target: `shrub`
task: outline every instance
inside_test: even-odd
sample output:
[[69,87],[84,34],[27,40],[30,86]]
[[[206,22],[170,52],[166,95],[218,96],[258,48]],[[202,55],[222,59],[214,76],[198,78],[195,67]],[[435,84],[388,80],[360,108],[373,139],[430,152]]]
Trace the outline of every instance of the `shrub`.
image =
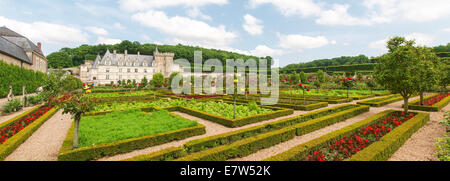
[[46,73],[37,72],[7,63],[1,60],[0,61],[0,97],[6,97],[9,92],[9,85],[12,84],[13,88],[13,95],[22,95],[22,86],[26,84],[26,92],[30,93],[35,92],[37,88],[43,85],[44,81],[47,77]]
[[3,111],[4,113],[8,113],[15,112],[19,110],[23,107],[21,101],[18,99],[13,99],[13,100],[8,102],[4,105],[3,106]]
[[43,100],[44,98],[41,94],[37,94],[39,95],[31,96],[28,98],[28,102],[34,105],[40,104]]

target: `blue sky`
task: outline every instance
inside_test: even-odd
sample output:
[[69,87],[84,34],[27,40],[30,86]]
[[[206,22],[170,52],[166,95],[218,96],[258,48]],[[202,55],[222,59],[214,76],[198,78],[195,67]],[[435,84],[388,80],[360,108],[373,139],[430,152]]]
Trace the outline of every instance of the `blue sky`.
[[336,0],[332,1],[302,0],[76,0],[72,1],[50,0],[0,0],[0,26],[4,25],[26,36],[34,42],[42,42],[44,54],[48,54],[64,47],[74,47],[84,44],[94,45],[100,43],[112,44],[123,40],[138,41],[142,43],[173,44],[179,43],[221,49],[259,56],[271,56],[278,60],[281,67],[291,63],[306,62],[316,59],[358,55],[377,56],[386,52],[384,44],[388,37],[397,36],[405,36],[410,39],[415,39],[419,45],[433,46],[450,43],[450,1],[446,0]]

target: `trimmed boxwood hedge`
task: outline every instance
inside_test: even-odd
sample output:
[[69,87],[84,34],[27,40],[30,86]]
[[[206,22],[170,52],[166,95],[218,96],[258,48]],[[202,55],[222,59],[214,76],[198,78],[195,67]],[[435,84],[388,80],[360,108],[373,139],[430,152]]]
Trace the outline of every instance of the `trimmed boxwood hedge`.
[[[134,150],[146,148],[152,146],[163,144],[172,141],[177,140],[181,140],[190,137],[206,133],[205,126],[198,123],[198,125],[193,127],[185,128],[159,134],[127,139],[118,141],[111,143],[97,145],[84,147],[75,149],[72,148],[73,144],[74,127],[73,123],[69,130],[61,148],[58,154],[58,161],[86,161],[101,158],[106,156],[110,156],[122,153],[130,152]],[[181,117],[177,115],[172,113],[170,114],[175,117]]]
[[[29,125],[12,137],[2,144],[0,146],[0,160],[3,160],[30,137],[39,127],[49,119],[56,113],[58,109],[57,108],[53,108]],[[0,129],[2,129],[10,124],[15,121],[39,109],[42,106],[35,106],[37,107],[31,109],[28,111],[5,122],[1,124],[0,125]]]
[[[381,138],[380,140],[372,144],[358,153],[352,156],[349,160],[386,160],[416,131],[429,120],[429,114],[425,113],[417,113],[417,115]],[[315,150],[322,147],[333,143],[341,139],[345,136],[349,136],[357,132],[362,128],[370,125],[382,118],[395,111],[396,110],[386,110],[386,111],[379,113],[368,118],[338,130],[332,132],[310,141],[296,146],[284,152],[265,159],[264,161],[297,161],[301,160],[307,156],[311,150]]]
[[[328,106],[328,102],[315,102],[310,104],[304,105],[291,104],[283,103],[279,103],[272,105],[269,106],[274,107],[286,108],[296,110],[303,110],[308,111]],[[237,99],[236,102],[243,103],[253,102],[243,99]],[[223,99],[224,101],[231,102],[234,100],[232,99]],[[260,101],[256,102],[260,105]]]
[[380,107],[385,105],[388,104],[399,101],[399,100],[403,100],[403,97],[399,95],[395,94],[397,95],[390,95],[377,98],[361,101],[357,102],[357,104],[368,105],[372,107]]
[[[447,96],[447,97],[438,102],[431,106],[421,105],[419,105],[420,99],[415,100],[410,102],[408,105],[408,107],[409,109],[426,111],[433,112],[437,112],[450,103],[450,96]],[[429,98],[432,97],[439,95],[441,93],[435,93],[437,94],[433,94],[424,97],[424,100]],[[404,107],[404,105],[401,106]]]
[[[300,136],[322,128],[335,123],[342,121],[360,114],[369,110],[369,106],[357,106],[357,107],[347,110],[303,122],[282,128],[278,130],[272,131],[236,141],[230,144],[227,144],[211,148],[203,151],[195,152],[175,160],[179,161],[219,161],[249,155],[262,149],[270,147],[293,138],[296,136]],[[202,146],[197,143],[196,148],[193,149],[192,146],[194,141],[185,144],[189,153],[193,150],[201,150]],[[211,141],[205,140],[205,142],[211,144]],[[256,129],[261,128],[259,125]],[[211,139],[218,139],[214,137]],[[230,134],[231,138],[233,138]]]
[[[165,160],[179,157],[187,155],[189,153],[201,152],[206,149],[212,149],[216,147],[222,147],[216,149],[226,152],[225,148],[234,149],[237,147],[242,150],[244,149],[243,153],[234,153],[232,154],[242,156],[246,154],[249,154],[265,147],[272,146],[278,143],[282,140],[290,138],[292,134],[299,135],[296,133],[303,133],[311,130],[311,128],[319,128],[310,126],[308,130],[302,131],[296,131],[302,127],[290,127],[291,125],[295,125],[304,122],[313,121],[313,120],[321,117],[331,111],[337,111],[346,108],[343,114],[341,112],[331,113],[337,117],[337,119],[327,119],[321,121],[335,121],[339,119],[345,119],[369,110],[368,106],[355,105],[351,104],[345,104],[347,105],[342,105],[331,108],[314,111],[294,117],[284,119],[252,127],[203,138],[190,141],[184,144],[184,151],[182,155],[176,155],[172,153],[172,149],[167,149],[152,153],[138,156],[133,158],[127,159],[127,161]],[[252,141],[240,141],[242,140],[246,140],[251,137],[253,141],[257,141],[257,143],[253,143]],[[260,139],[269,141],[267,143],[261,142]],[[225,147],[232,144],[239,145],[237,146]],[[254,138],[252,138],[257,135],[267,135]],[[282,139],[278,139],[277,143],[273,138],[284,138]],[[312,125],[321,125],[316,122]]]
[[186,155],[186,152],[182,146],[178,146],[180,147],[170,147],[159,151],[153,152],[149,154],[140,155],[135,157],[123,160],[120,161],[169,161],[174,159],[172,158],[176,158],[181,157]]

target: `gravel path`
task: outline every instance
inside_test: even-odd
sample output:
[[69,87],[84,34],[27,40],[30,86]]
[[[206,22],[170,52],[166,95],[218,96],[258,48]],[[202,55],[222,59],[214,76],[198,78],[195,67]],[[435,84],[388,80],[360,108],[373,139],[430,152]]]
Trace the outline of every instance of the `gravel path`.
[[446,131],[445,126],[439,123],[443,120],[444,111],[450,111],[450,105],[448,105],[439,112],[430,112],[430,120],[420,129],[411,136],[400,149],[395,152],[388,161],[439,161],[435,154],[436,154],[437,148],[435,144],[437,140],[436,138],[443,137]]
[[67,114],[63,115],[60,109],[53,117],[48,120],[22,144],[11,154],[4,161],[56,161],[58,152],[73,121],[70,119],[70,115]]
[[31,109],[35,107],[36,106],[32,106],[30,107],[26,107],[20,110],[21,111],[13,112],[15,113],[0,116],[0,124],[13,118]]
[[[386,105],[383,107],[371,107],[369,111],[354,117],[346,120],[326,127],[304,135],[300,136],[296,136],[295,138],[279,144],[265,149],[260,150],[257,152],[241,158],[236,158],[228,160],[230,161],[259,161],[283,152],[288,150],[300,144],[305,143],[309,141],[324,135],[352,124],[365,119],[371,116],[386,110],[391,109],[401,109],[401,105],[403,104],[403,100]],[[415,97],[411,99],[411,101],[416,99],[420,97]]]

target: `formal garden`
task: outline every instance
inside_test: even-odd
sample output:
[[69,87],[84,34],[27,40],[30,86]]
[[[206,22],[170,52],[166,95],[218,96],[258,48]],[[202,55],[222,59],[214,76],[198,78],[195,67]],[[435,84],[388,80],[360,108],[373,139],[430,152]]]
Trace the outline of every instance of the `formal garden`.
[[[449,161],[449,107],[450,97],[447,89],[450,64],[441,61],[435,54],[425,47],[415,46],[413,41],[408,41],[401,37],[396,37],[388,41],[389,52],[379,57],[372,71],[325,71],[321,69],[306,73],[301,69],[280,73],[279,95],[263,94],[259,90],[251,95],[245,87],[240,95],[236,87],[233,94],[209,94],[210,90],[194,85],[190,90],[201,90],[196,94],[192,93],[174,94],[170,86],[175,75],[165,77],[157,72],[150,80],[123,80],[105,85],[97,85],[82,82],[78,79],[61,71],[55,71],[46,75],[26,73],[27,79],[37,80],[31,84],[24,80],[14,84],[10,90],[2,89],[1,96],[9,96],[13,94],[22,98],[10,99],[3,105],[0,120],[0,160],[91,161],[99,160],[134,161],[317,161],[442,160]],[[32,90],[22,91],[22,84],[33,89],[42,86],[42,91],[31,96]],[[271,105],[264,105],[263,99],[276,101]],[[13,66],[10,75],[21,70]],[[12,66],[1,62],[0,69]],[[234,75],[234,86],[240,80]],[[2,86],[10,87],[8,82],[2,82]],[[420,157],[410,152],[420,152]],[[181,79],[180,84],[186,83]]]

